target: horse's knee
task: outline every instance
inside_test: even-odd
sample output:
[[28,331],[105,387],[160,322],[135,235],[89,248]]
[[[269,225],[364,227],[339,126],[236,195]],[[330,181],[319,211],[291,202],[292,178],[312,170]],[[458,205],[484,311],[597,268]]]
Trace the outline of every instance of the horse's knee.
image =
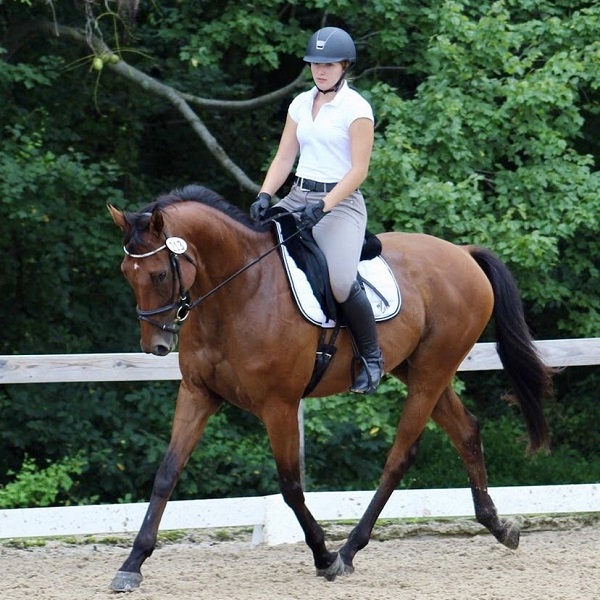
[[469,438],[479,438],[480,434],[480,423],[477,417],[472,413],[464,408],[465,418],[465,423],[469,431]]
[[159,498],[168,500],[176,484],[179,477],[179,471],[177,458],[173,453],[167,452],[156,474],[153,486],[152,494]]

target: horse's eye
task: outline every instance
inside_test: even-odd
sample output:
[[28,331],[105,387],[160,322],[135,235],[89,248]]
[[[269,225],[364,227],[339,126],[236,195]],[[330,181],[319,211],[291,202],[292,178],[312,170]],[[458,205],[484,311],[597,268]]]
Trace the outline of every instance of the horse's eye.
[[167,277],[167,272],[166,270],[161,272],[154,275],[153,274],[153,279],[154,279],[156,283],[161,283],[165,281]]

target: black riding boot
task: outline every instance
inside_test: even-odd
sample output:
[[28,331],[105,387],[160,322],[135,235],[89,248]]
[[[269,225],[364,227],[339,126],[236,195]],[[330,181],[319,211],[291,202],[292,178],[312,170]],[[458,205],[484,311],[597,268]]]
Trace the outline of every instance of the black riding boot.
[[348,299],[340,304],[345,323],[349,330],[360,354],[361,367],[352,385],[351,391],[366,394],[374,393],[383,373],[383,357],[379,347],[375,320],[371,306],[364,290],[356,280],[352,286]]

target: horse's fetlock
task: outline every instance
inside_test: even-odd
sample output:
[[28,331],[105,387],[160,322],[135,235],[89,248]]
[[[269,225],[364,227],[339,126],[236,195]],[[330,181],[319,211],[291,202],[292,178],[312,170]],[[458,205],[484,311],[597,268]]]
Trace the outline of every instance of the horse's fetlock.
[[497,514],[495,510],[487,510],[476,511],[476,518],[477,522],[489,529],[492,529],[494,524],[498,522]]
[[363,531],[359,528],[355,528],[351,533],[348,538],[347,546],[353,548],[357,551],[364,549],[368,544],[370,540],[370,532]]
[[338,552],[327,552],[322,555],[318,557],[315,557],[315,567],[319,570],[323,570],[327,569],[336,562],[338,556]]

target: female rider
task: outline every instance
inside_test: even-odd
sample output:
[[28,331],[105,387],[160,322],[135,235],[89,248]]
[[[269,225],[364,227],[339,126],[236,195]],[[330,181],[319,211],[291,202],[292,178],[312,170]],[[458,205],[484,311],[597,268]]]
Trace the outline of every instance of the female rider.
[[359,187],[367,176],[374,136],[374,119],[370,104],[356,91],[350,88],[346,80],[346,72],[356,59],[355,45],[349,33],[335,27],[325,27],[313,34],[308,43],[304,61],[309,64],[315,87],[296,96],[290,105],[277,152],[268,170],[260,191],[250,210],[253,219],[264,218],[272,197],[285,182],[299,154],[294,182],[289,194],[275,205],[299,215],[301,226],[310,229],[327,262],[332,291],[361,357],[361,367],[351,387],[352,392],[374,393],[382,375],[383,359],[379,346],[374,315],[364,290],[357,280],[357,271],[366,228],[367,214],[364,199]]

